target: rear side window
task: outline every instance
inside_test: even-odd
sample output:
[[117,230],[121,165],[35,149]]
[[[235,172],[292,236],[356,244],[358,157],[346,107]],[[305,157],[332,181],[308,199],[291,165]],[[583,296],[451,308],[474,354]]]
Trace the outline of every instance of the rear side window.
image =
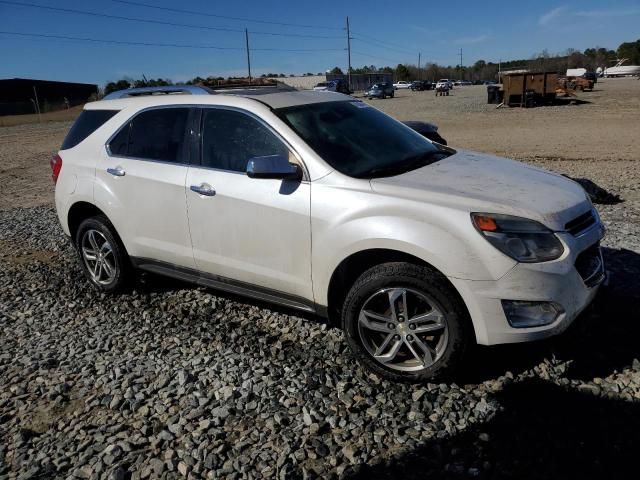
[[119,112],[116,110],[83,110],[82,112],[76,120],[63,142],[61,150],[71,149],[80,143],[111,118]]
[[183,163],[183,147],[185,135],[185,130],[189,113],[189,108],[164,108],[145,111],[136,116],[124,127],[118,133],[109,144],[110,154],[131,157],[142,159],[155,160],[179,163]]

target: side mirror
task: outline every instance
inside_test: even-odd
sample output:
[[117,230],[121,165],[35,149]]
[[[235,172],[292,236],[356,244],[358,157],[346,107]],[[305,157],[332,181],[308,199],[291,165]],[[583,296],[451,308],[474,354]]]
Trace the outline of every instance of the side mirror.
[[287,157],[280,155],[252,157],[248,162],[246,172],[250,178],[293,180],[301,180],[303,175],[300,166],[289,162]]

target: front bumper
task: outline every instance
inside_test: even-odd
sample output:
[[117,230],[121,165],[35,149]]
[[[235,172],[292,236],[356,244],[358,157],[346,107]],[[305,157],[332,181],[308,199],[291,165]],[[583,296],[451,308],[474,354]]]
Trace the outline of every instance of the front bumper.
[[[566,233],[557,234],[565,246],[565,252],[561,258],[555,261],[540,263],[519,263],[498,281],[478,281],[449,278],[466,303],[472,319],[478,344],[487,345],[531,341],[559,334],[564,331],[583,310],[590,304],[605,277],[604,266],[598,245],[605,232],[600,222],[577,236]],[[515,328],[510,325],[504,313],[501,300],[512,300],[554,302],[562,306],[564,311],[552,324],[531,328]]]

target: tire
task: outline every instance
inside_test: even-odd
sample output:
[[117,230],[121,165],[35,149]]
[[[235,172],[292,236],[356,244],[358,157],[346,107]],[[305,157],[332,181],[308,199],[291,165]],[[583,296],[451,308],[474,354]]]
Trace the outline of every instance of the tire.
[[[474,336],[466,307],[457,293],[442,274],[429,268],[401,262],[395,262],[378,265],[364,272],[356,281],[348,293],[342,309],[342,324],[351,352],[365,368],[391,381],[415,383],[450,378],[458,368]],[[403,320],[402,303],[410,313]],[[419,315],[425,318],[416,323]],[[397,313],[394,321],[393,307]],[[369,313],[365,317],[363,310]]]
[[[83,271],[93,287],[102,292],[111,293],[126,290],[133,280],[133,269],[126,250],[112,224],[103,214],[83,220],[78,228],[75,240],[75,245]],[[94,261],[92,257],[99,257]],[[93,254],[98,251],[98,255]]]

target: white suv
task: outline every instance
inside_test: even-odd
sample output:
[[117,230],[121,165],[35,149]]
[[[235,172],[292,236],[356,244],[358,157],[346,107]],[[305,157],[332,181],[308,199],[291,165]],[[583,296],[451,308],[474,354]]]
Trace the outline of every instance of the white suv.
[[156,89],[122,91],[86,105],[52,162],[57,212],[64,231],[74,242],[87,277],[98,290],[111,293],[130,283],[137,268],[327,316],[343,328],[354,355],[374,372],[393,380],[419,381],[452,373],[470,343],[489,344],[528,341],[559,333],[589,304],[605,274],[599,244],[604,231],[597,213],[580,185],[559,175],[503,158],[449,148],[432,142],[364,102],[333,92],[284,92],[265,89],[211,93],[199,87],[167,87]]

